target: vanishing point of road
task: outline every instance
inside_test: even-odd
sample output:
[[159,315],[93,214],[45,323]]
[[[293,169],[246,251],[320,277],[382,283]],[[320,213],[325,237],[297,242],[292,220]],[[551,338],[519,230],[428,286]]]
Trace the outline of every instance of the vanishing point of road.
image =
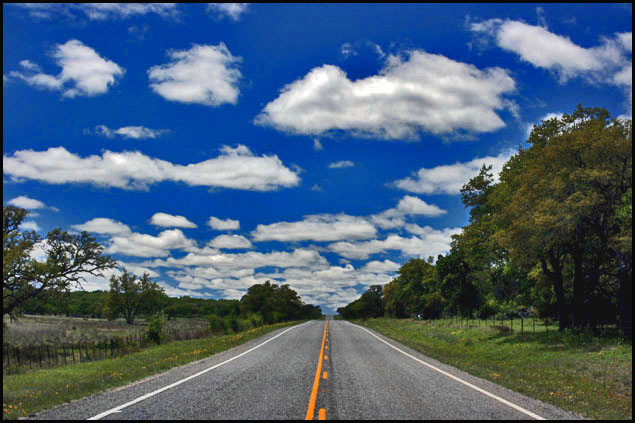
[[256,419],[345,419],[349,420],[366,419],[445,419],[449,420],[472,419],[579,419],[579,416],[511,391],[488,381],[474,377],[430,358],[368,329],[344,321],[314,321],[278,330],[227,351],[120,388],[110,390],[34,415],[38,419],[122,419],[126,420],[149,419],[177,420]]

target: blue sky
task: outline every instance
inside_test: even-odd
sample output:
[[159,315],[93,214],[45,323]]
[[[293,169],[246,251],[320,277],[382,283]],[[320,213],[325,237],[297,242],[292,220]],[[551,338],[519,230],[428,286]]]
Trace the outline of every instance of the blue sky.
[[[308,303],[319,304],[327,314],[357,298],[369,285],[389,283],[400,265],[412,258],[447,253],[452,236],[467,222],[468,212],[460,201],[459,189],[485,162],[497,169],[524,143],[534,122],[574,110],[577,105],[605,107],[616,117],[632,117],[632,5],[286,5],[212,4],[185,5],[149,4],[87,5],[3,5],[3,203],[26,207],[31,213],[24,226],[45,236],[50,229],[91,232],[122,265],[139,275],[146,271],[172,295],[239,299],[250,285],[267,281],[289,284]],[[87,278],[84,289],[108,289],[107,278]]]

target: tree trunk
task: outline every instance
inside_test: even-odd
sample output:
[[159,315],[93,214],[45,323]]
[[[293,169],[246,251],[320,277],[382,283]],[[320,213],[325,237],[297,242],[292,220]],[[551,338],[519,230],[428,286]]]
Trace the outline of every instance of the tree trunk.
[[541,263],[543,271],[552,282],[556,296],[558,315],[559,313],[559,330],[563,330],[571,326],[568,307],[565,300],[563,283],[562,266],[559,257],[555,253],[552,246],[548,253],[548,260],[553,270],[549,270],[547,262],[544,258],[541,259]]

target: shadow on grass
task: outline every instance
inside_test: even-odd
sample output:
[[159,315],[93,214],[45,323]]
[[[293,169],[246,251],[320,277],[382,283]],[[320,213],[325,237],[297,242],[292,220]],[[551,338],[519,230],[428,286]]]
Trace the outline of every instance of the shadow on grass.
[[487,340],[496,340],[502,344],[521,344],[525,343],[542,344],[544,350],[556,351],[573,348],[579,349],[585,352],[599,352],[604,346],[621,344],[622,345],[632,345],[632,340],[623,339],[618,330],[614,329],[607,330],[605,334],[598,336],[589,331],[567,329],[563,331],[541,332],[538,333],[526,332],[522,334],[519,332],[506,332],[499,330],[493,329],[491,335],[487,336]]

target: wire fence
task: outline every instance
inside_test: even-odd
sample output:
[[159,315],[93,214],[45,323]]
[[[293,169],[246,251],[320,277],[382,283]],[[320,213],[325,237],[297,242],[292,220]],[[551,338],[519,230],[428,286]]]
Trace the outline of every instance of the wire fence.
[[[126,336],[73,342],[50,343],[34,345],[14,345],[3,342],[3,374],[14,374],[36,369],[51,368],[59,366],[77,364],[121,356],[129,353],[134,352],[155,344],[145,336],[144,330]],[[211,336],[210,330],[201,328],[188,329],[167,329],[162,332],[164,342],[178,340],[198,339]]]
[[[490,328],[502,332],[517,333],[521,335],[527,333],[552,332],[560,330],[558,320],[536,318],[532,317],[520,318],[500,318],[476,319],[461,317],[460,316],[428,320],[424,320],[414,315],[415,319],[424,321],[431,324],[470,328]],[[613,330],[619,329],[617,323],[613,322],[597,324],[596,330],[602,333]]]

